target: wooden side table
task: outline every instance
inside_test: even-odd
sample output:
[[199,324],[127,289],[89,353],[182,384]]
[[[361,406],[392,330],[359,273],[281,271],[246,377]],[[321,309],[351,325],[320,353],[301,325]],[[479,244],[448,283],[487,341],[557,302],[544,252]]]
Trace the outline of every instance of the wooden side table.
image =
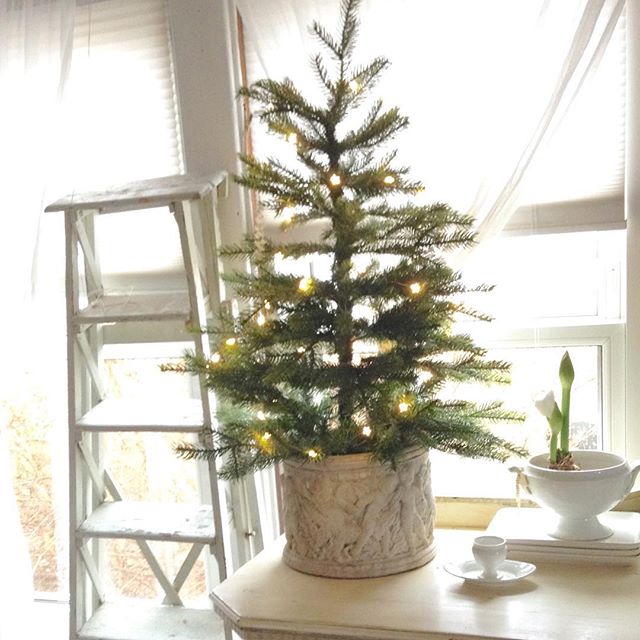
[[232,624],[237,634],[244,640],[332,640],[337,638],[391,640],[620,640],[638,640],[640,636],[640,566],[619,567],[539,563],[537,572],[527,579],[497,587],[466,583],[446,573],[442,567],[446,561],[471,558],[471,542],[477,531],[441,530],[437,533],[438,556],[425,567],[402,574],[375,579],[343,580],[314,577],[297,572],[285,566],[280,558],[283,540],[263,552],[214,589],[212,596],[216,610]]

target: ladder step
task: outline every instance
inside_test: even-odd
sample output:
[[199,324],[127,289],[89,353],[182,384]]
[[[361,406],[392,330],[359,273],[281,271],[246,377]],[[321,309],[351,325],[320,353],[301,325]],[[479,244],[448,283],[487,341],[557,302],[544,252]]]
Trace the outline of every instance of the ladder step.
[[79,527],[77,532],[81,537],[104,538],[134,539],[213,544],[215,540],[212,507],[208,505],[196,505],[169,503],[135,502],[123,500],[124,501],[105,502],[95,509]]
[[78,325],[87,324],[134,321],[173,320],[188,320],[191,315],[188,293],[180,291],[165,293],[150,292],[146,293],[106,294],[100,297],[78,312],[74,318],[74,323]]
[[206,178],[193,177],[186,175],[177,175],[151,179],[126,184],[102,191],[69,195],[45,207],[46,212],[60,211],[97,210],[101,213],[106,213],[118,211],[128,211],[165,206],[177,201],[194,200],[200,200],[226,179],[226,174],[222,172]]
[[198,432],[204,427],[202,403],[198,400],[188,399],[165,401],[153,399],[138,400],[105,399],[98,404],[83,416],[76,424],[77,428],[84,431],[116,432],[123,431],[156,432]]
[[145,602],[106,603],[100,606],[93,615],[83,626],[77,635],[79,640],[223,640],[223,623],[213,610],[156,605],[150,605]]

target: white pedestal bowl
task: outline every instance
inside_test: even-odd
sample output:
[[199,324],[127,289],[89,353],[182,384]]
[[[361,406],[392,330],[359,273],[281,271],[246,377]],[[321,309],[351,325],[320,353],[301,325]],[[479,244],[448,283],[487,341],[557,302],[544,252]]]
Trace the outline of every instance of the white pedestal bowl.
[[569,540],[596,540],[608,538],[614,532],[599,521],[597,516],[608,511],[620,501],[631,491],[640,468],[640,460],[630,464],[623,458],[615,454],[599,451],[574,451],[572,456],[581,469],[576,471],[548,469],[548,453],[531,457],[523,471],[532,499],[541,506],[552,511],[557,517],[554,527],[548,533],[555,538]]

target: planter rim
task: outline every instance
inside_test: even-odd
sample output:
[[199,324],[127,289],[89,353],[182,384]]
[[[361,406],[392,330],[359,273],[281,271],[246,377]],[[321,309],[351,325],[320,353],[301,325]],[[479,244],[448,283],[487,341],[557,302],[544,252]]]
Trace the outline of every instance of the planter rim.
[[593,459],[602,458],[604,463],[589,468],[570,471],[558,469],[550,469],[548,466],[548,453],[540,454],[534,456],[529,459],[527,465],[527,472],[531,475],[541,475],[567,481],[578,480],[589,475],[595,475],[600,477],[616,475],[628,466],[626,459],[616,454],[608,452],[592,450],[577,450],[572,452],[579,465],[582,459],[589,458]]
[[[385,464],[373,459],[370,452],[364,452],[355,454],[335,455],[328,456],[317,462],[292,458],[283,461],[284,465],[312,472],[320,472],[328,468],[336,469],[341,468],[355,468],[367,466],[372,462],[376,462],[384,466]],[[407,461],[414,458],[419,457],[427,453],[429,449],[419,446],[412,446],[402,451],[398,456],[396,460],[398,463]]]

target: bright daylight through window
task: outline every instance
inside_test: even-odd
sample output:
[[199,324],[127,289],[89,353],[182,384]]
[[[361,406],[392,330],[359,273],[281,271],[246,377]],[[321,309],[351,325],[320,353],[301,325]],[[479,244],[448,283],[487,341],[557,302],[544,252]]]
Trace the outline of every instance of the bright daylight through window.
[[[75,16],[73,61],[62,107],[65,128],[64,144],[50,173],[60,182],[48,185],[52,194],[79,192],[127,181],[178,173],[182,167],[167,19],[163,0],[107,0],[78,3]],[[47,348],[24,376],[13,375],[3,387],[2,406],[7,413],[10,450],[14,464],[14,483],[23,529],[29,543],[35,592],[67,601],[67,504],[68,500],[64,299],[64,244],[62,214],[48,213],[41,220],[35,304],[47,321],[36,328]],[[124,436],[112,444],[111,456],[126,460],[117,471],[118,477],[134,496],[142,495],[152,484],[176,499],[198,489],[194,470],[185,464],[182,486],[166,486],[158,483],[159,469],[146,466],[146,451],[150,448],[167,453],[174,463],[169,442],[154,443],[150,437],[135,438]],[[126,542],[115,541],[108,548],[111,588],[122,595],[157,596],[155,582],[138,550]],[[104,269],[116,283],[124,271],[136,270],[140,233],[146,221],[142,212],[136,229],[124,232],[115,219],[105,222]],[[166,388],[169,381],[151,373],[159,363],[130,358],[128,352],[110,359],[110,380],[116,392],[136,382],[147,388]],[[151,250],[155,251],[156,277],[169,277],[179,257],[179,248],[168,243],[171,215],[155,213],[155,235]],[[203,567],[198,568],[185,588],[186,597],[202,591]],[[170,569],[185,552],[179,548],[174,555],[164,550],[158,554]],[[152,287],[154,274],[145,273],[139,286]],[[185,393],[189,390],[176,389],[171,393]]]

